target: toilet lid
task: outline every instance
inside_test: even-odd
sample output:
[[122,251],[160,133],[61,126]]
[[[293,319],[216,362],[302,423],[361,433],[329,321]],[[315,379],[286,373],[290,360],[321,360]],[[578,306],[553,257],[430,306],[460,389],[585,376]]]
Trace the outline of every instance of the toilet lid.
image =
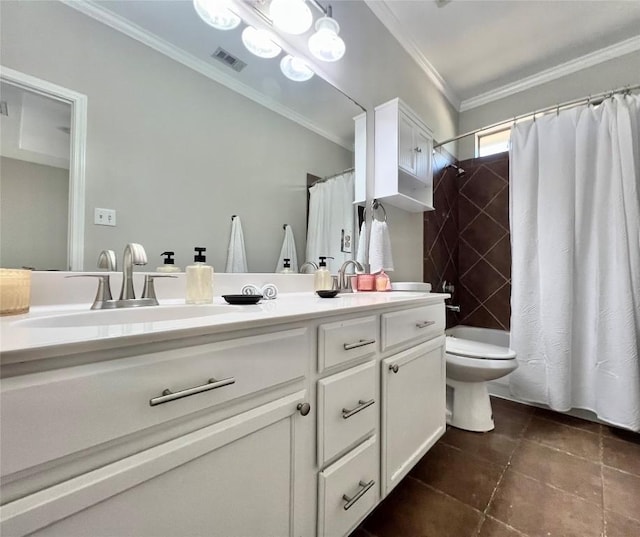
[[446,336],[446,352],[450,354],[466,357],[485,359],[512,359],[516,357],[516,352],[508,348],[490,344],[454,337],[451,336]]

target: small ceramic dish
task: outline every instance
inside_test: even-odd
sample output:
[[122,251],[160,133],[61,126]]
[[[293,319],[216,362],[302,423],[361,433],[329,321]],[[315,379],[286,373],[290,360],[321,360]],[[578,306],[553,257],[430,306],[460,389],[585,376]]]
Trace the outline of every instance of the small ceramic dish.
[[336,297],[339,291],[337,290],[319,290],[315,292],[322,298],[332,298]]
[[262,294],[235,294],[231,295],[222,295],[222,298],[228,303],[234,305],[246,305],[255,304],[259,302],[263,298]]

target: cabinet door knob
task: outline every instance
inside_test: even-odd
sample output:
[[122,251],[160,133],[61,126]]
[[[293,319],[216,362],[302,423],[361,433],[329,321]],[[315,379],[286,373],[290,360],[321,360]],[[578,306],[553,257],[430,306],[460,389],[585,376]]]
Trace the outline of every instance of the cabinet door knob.
[[389,370],[393,372],[394,373],[398,373],[399,369],[399,368],[398,364],[392,364],[394,365],[389,365]]
[[297,405],[297,409],[303,417],[309,414],[310,410],[311,409],[310,404],[305,402],[306,403],[300,403]]
[[421,153],[422,151],[423,150],[419,147],[417,147],[413,150],[417,153]]

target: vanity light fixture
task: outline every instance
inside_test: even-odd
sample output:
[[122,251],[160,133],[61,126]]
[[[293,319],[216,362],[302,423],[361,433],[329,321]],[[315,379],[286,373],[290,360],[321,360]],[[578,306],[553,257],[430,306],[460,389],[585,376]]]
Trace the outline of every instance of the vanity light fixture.
[[283,32],[294,35],[299,35],[307,31],[311,26],[313,22],[313,17],[311,11],[304,0],[272,0],[269,9],[269,15],[275,27]]
[[316,22],[315,27],[316,31],[309,39],[308,43],[309,49],[313,56],[322,61],[331,62],[340,60],[344,55],[346,48],[344,41],[338,35],[340,29],[339,25],[331,15],[330,5],[326,16],[319,18]]
[[293,81],[301,82],[306,81],[313,77],[314,73],[302,59],[294,57],[290,55],[285,55],[280,62],[280,68],[283,74],[288,78]]
[[274,58],[279,55],[282,49],[271,38],[270,34],[265,30],[255,28],[251,26],[247,26],[242,33],[242,41],[248,51],[257,56],[263,58]]
[[194,9],[203,21],[215,28],[221,30],[231,30],[236,28],[241,22],[241,18],[226,7],[226,3],[221,0],[193,0]]

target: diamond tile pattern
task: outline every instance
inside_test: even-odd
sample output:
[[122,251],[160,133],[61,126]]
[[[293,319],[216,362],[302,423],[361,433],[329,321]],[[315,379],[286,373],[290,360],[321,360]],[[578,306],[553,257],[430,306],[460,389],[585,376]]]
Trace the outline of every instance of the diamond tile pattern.
[[434,175],[434,199],[436,210],[424,214],[424,280],[431,283],[434,290],[441,290],[444,281],[455,284],[456,290],[449,304],[461,304],[461,314],[447,313],[447,327],[457,324],[509,330],[510,325],[511,263],[511,249],[509,227],[509,163],[508,154],[504,153],[476,159],[471,159],[458,163],[467,172],[461,177],[456,177],[455,170],[446,168]]

